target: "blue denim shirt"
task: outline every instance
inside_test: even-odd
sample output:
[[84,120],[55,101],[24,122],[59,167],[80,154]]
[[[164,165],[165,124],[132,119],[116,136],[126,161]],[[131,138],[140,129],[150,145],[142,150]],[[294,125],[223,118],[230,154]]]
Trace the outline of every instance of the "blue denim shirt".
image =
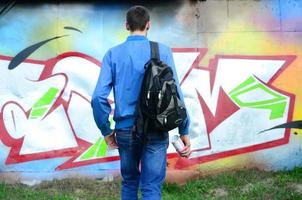
[[[113,89],[115,105],[114,117],[113,118],[116,124],[115,129],[121,129],[133,126],[135,122],[135,110],[144,74],[144,65],[150,58],[150,48],[149,41],[145,36],[137,35],[130,35],[125,42],[108,50],[103,59],[101,70],[96,87],[92,96],[91,104],[95,121],[103,136],[109,135],[112,131],[110,128],[109,115],[112,110],[107,98],[112,88]],[[160,59],[171,67],[178,86],[178,91],[181,99],[183,102],[183,96],[179,86],[179,83],[176,72],[171,49],[164,45],[159,43]],[[188,134],[189,122],[189,116],[179,127],[179,132],[181,135]]]

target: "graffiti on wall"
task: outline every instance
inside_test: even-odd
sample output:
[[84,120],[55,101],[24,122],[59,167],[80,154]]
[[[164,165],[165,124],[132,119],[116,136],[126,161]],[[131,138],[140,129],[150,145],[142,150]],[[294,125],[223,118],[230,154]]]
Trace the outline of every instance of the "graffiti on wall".
[[[181,162],[174,166],[181,168],[192,162],[200,162],[268,148],[288,143],[289,135],[289,129],[276,129],[261,133],[261,131],[292,120],[294,96],[271,85],[272,81],[278,77],[285,68],[289,66],[296,57],[291,55],[279,56],[236,56],[218,55],[211,60],[208,67],[202,67],[197,65],[206,53],[207,49],[185,49],[175,48],[173,53],[180,82],[191,119],[190,135],[193,152],[190,159],[184,163]],[[95,124],[91,114],[90,100],[99,72],[101,64],[95,59],[82,53],[70,52],[46,61],[26,60],[12,70],[8,68],[13,59],[9,57],[1,56],[1,74],[3,79],[3,94],[0,99],[1,111],[1,141],[10,148],[5,164],[11,164],[41,159],[61,157],[72,157],[55,169],[59,170],[97,163],[114,161],[118,159],[117,151],[108,150],[105,142]],[[174,149],[170,147],[168,156],[173,157],[177,156]],[[109,101],[113,102],[112,96]]]

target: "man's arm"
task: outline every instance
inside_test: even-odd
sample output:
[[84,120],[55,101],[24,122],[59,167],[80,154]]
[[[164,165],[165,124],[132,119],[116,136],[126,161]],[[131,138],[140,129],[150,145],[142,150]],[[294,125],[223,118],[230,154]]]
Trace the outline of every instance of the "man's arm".
[[114,130],[110,129],[109,115],[111,111],[111,107],[108,101],[108,97],[110,92],[112,88],[113,81],[112,80],[112,75],[111,64],[112,66],[110,55],[110,51],[108,51],[104,57],[103,60],[101,70],[96,87],[92,96],[91,105],[92,106],[94,119],[98,127],[101,131],[101,132],[104,137],[111,134]]
[[[184,105],[185,105],[184,98],[180,87],[179,82],[177,75],[177,74],[173,57],[171,49],[169,47],[169,52],[167,58],[167,65],[171,67],[173,71],[173,75],[176,82],[178,92],[181,100],[183,104]],[[186,121],[185,119],[181,125],[180,123],[179,129],[179,133],[182,137],[182,135],[187,135],[189,133],[189,129],[190,119],[188,112],[187,111],[187,116]]]
[[[179,132],[181,140],[184,142],[185,146],[185,148],[180,152],[179,152],[182,157],[189,157],[191,153],[191,144],[189,136],[188,138],[189,128],[190,118],[188,113],[186,109],[187,115],[187,117],[179,127]],[[176,70],[172,53],[171,49],[169,49],[169,51],[167,59],[167,65],[171,67],[173,72],[173,76],[176,82],[178,92],[183,105],[185,105],[184,98],[180,87],[178,78]]]

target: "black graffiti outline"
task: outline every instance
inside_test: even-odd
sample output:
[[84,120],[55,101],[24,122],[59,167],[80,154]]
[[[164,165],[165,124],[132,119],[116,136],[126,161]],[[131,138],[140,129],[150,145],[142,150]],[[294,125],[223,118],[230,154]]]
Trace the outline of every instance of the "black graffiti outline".
[[294,121],[281,124],[268,129],[262,130],[264,131],[259,132],[259,134],[261,133],[275,129],[284,128],[288,128],[292,129],[293,128],[298,129],[302,129],[302,120],[296,120],[298,121]]
[[63,36],[58,36],[45,40],[42,41],[34,44],[28,47],[27,47],[21,51],[15,56],[12,59],[8,66],[8,69],[11,70],[15,68],[21,63],[25,60],[34,52],[42,46],[51,41],[54,40],[64,37],[68,36],[70,35],[61,35]]
[[71,26],[64,26],[64,29],[77,31],[78,32],[83,33],[81,30]]

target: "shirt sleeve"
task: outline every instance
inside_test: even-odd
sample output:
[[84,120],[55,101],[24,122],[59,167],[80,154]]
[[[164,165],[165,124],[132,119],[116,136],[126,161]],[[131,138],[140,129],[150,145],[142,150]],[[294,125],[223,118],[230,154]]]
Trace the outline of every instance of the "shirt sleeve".
[[94,119],[103,136],[107,136],[114,130],[110,129],[109,115],[111,111],[111,107],[109,101],[108,102],[108,97],[112,88],[112,69],[111,71],[112,66],[110,52],[109,50],[105,55],[103,59],[103,60],[99,77],[94,91],[92,97],[91,104],[93,112]]
[[[183,105],[185,105],[184,98],[180,87],[178,78],[177,74],[173,57],[171,49],[169,47],[169,50],[167,58],[167,65],[171,67],[173,72],[173,76],[176,82],[177,88],[180,98],[181,102],[182,100]],[[190,118],[186,108],[187,116],[187,117],[179,127],[179,134],[182,135],[186,135],[190,132],[189,131]]]

